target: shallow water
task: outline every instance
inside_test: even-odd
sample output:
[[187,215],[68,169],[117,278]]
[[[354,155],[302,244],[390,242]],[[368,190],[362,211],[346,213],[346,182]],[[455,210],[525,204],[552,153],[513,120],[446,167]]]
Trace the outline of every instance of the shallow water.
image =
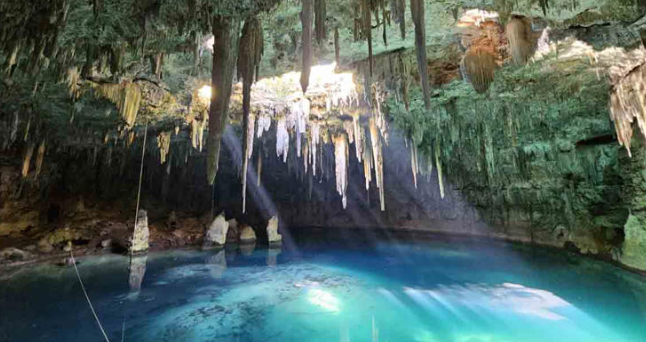
[[[310,238],[279,249],[249,248],[214,251],[181,251],[154,253],[134,261],[133,274],[128,273],[129,258],[119,256],[80,258],[79,270],[110,341],[135,341],[551,341],[646,341],[646,279],[607,264],[556,251],[531,249],[509,244],[458,239],[410,242],[365,236],[362,231],[334,238]],[[25,269],[0,283],[0,341],[102,341],[103,337],[88,307],[73,269],[42,265]]]

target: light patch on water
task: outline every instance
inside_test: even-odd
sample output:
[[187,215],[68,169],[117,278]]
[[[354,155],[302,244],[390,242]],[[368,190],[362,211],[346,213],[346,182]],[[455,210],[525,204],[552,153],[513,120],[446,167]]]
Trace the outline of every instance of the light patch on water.
[[308,293],[309,301],[314,304],[329,311],[336,312],[340,311],[339,305],[340,306],[339,300],[331,293],[320,289],[311,289]]

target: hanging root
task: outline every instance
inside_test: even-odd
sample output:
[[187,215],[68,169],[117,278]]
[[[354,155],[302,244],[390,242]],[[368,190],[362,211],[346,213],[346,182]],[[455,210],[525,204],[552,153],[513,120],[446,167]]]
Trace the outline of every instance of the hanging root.
[[415,42],[417,62],[424,102],[426,110],[430,110],[431,106],[430,97],[430,87],[428,79],[425,32],[424,4],[423,0],[411,0],[410,2],[412,18],[415,26]]
[[515,16],[506,24],[505,31],[509,45],[509,49],[513,62],[518,65],[524,65],[528,62],[534,51],[534,46],[531,31],[531,25],[528,19],[520,16]]
[[33,154],[35,146],[33,143],[29,143],[26,148],[23,161],[22,172],[22,177],[24,178],[28,176],[31,161]]
[[473,86],[476,91],[480,93],[486,92],[494,77],[494,73],[497,67],[494,55],[484,48],[473,46],[467,51],[463,60],[463,64],[466,76],[468,80]]
[[326,13],[326,0],[315,0],[314,8],[315,12],[315,36],[318,44],[320,45],[324,44],[327,37],[325,22],[327,14]]
[[300,82],[303,93],[305,94],[308,87],[312,61],[311,47],[312,33],[312,0],[302,0],[302,10],[301,14],[302,30],[302,68]]

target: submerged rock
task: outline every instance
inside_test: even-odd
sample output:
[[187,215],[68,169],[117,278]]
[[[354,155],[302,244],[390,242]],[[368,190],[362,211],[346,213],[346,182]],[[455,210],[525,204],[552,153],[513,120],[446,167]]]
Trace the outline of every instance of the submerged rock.
[[249,256],[254,252],[256,245],[256,241],[254,240],[249,240],[249,241],[242,243],[239,247],[240,253],[245,256]]
[[226,220],[223,212],[215,218],[206,232],[204,239],[204,247],[222,246],[226,243],[227,235],[229,224]]
[[149,231],[147,213],[145,210],[140,210],[137,215],[137,220],[133,234],[131,242],[130,253],[132,254],[145,253],[149,248]]
[[268,222],[267,229],[266,227],[268,238],[268,242],[271,244],[280,244],[282,241],[282,237],[278,232],[278,225],[279,221],[277,216],[273,216]]
[[242,225],[242,227],[240,230],[240,234],[239,238],[241,243],[248,243],[255,242],[256,240],[256,235],[252,227],[248,225]]

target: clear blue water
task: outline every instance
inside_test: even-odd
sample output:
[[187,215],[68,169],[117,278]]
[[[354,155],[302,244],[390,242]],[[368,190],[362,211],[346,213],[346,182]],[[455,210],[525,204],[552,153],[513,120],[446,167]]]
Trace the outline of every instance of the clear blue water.
[[[220,251],[179,251],[150,254],[147,258],[137,260],[140,271],[145,264],[145,274],[138,290],[140,277],[128,274],[129,259],[120,255],[80,258],[79,271],[109,338],[115,341],[151,341],[454,341],[458,342],[513,341],[646,341],[646,278],[600,262],[557,251],[531,249],[514,245],[481,241],[451,240],[416,242],[368,238],[358,233],[340,238],[301,241],[283,251],[258,247],[253,251],[228,248]],[[72,268],[43,265],[24,269],[12,275],[0,275],[0,341],[101,341],[103,337],[89,309]]]

